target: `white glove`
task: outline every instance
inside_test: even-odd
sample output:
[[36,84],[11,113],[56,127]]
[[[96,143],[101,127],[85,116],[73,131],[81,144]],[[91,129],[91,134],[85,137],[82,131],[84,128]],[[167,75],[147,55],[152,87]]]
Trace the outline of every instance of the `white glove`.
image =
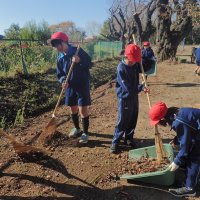
[[172,172],[177,170],[179,168],[178,164],[177,166],[174,162],[172,162],[169,167],[170,171],[172,171]]

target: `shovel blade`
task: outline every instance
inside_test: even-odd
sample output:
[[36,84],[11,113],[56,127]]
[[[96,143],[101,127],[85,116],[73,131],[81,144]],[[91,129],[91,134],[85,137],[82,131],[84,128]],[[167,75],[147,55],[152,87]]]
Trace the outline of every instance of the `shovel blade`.
[[56,126],[57,128],[56,121],[55,117],[52,117],[48,124],[47,125],[42,132],[39,138],[39,143],[40,143],[44,144],[46,140],[52,137],[56,131]]
[[56,121],[54,116],[49,122],[45,128],[44,131],[46,134],[46,135],[50,135],[55,133],[56,129]]

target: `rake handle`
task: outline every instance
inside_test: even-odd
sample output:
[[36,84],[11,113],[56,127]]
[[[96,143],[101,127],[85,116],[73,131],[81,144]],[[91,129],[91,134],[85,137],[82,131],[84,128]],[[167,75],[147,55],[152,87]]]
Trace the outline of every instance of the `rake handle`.
[[[160,137],[160,134],[158,130],[158,125],[156,125],[154,126],[155,130],[155,145],[159,148],[156,148],[157,158],[159,162],[161,160],[163,155],[164,155],[164,151],[162,141]],[[146,76],[145,78],[144,68],[142,64],[142,60],[141,59],[140,66],[142,74],[142,77],[144,81],[145,85],[145,87],[149,86],[147,84]],[[152,106],[151,107],[151,103],[149,93],[146,93],[149,106],[150,110]],[[134,44],[136,44],[137,45],[135,37],[135,34],[132,35]]]
[[[144,71],[144,68],[141,60],[140,65],[141,71],[142,73],[142,77],[145,84],[145,87],[148,87],[147,82]],[[149,93],[146,93],[147,98],[149,106],[150,110],[152,106],[150,98]],[[158,127],[159,126],[155,125],[155,134],[159,134]],[[137,45],[135,37],[135,34],[132,35],[133,39],[135,45],[136,44]]]
[[[61,100],[63,94],[65,89],[63,86],[60,94],[56,105],[53,112],[52,116],[54,117],[56,112]],[[69,80],[73,69],[75,65],[75,61],[74,63],[73,61],[71,65],[68,73],[64,83],[66,83],[64,84],[68,83]],[[78,44],[76,52],[74,56],[77,56],[79,52],[80,48],[80,44],[79,46]]]

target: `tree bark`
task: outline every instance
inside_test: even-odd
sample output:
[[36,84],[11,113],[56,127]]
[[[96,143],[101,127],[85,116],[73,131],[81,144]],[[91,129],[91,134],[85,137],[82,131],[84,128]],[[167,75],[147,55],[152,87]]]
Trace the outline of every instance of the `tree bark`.
[[[153,27],[151,20],[153,14],[156,8],[156,1],[154,0],[150,0],[149,2],[143,9],[140,13],[138,13],[134,12],[128,19],[126,11],[122,10],[122,5],[119,4],[116,9],[111,7],[109,10],[111,15],[111,17],[109,21],[110,35],[107,36],[108,39],[114,38],[118,40],[122,41],[122,48],[125,48],[126,45],[132,42],[132,35],[136,33],[136,31],[139,36],[140,40],[140,42],[142,42],[149,39],[151,35],[155,30]],[[135,11],[137,11],[136,7],[135,7]],[[136,6],[136,2],[134,2],[135,5]]]
[[[169,59],[174,59],[177,51],[178,46],[183,39],[188,35],[192,28],[192,21],[191,17],[187,15],[187,11],[183,6],[179,5],[178,1],[174,2],[174,12],[173,12],[172,8],[169,6],[169,1],[167,0],[157,0],[157,10],[158,14],[157,21],[157,52],[158,60],[163,61]],[[175,12],[177,16],[176,20],[172,23],[172,15]]]

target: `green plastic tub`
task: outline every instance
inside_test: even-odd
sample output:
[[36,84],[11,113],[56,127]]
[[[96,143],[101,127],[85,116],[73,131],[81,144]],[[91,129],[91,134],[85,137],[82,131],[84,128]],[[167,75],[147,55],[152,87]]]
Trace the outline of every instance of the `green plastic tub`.
[[[129,175],[125,174],[120,177],[122,179],[132,180],[135,181],[147,183],[159,185],[168,186],[173,184],[175,179],[175,174],[174,172],[170,172],[168,168],[166,170],[146,173],[135,175]],[[129,151],[129,160],[135,160],[139,159],[143,156],[147,155],[152,158],[156,158],[156,151],[155,146],[149,146],[151,147],[147,147],[133,150]],[[172,148],[170,144],[164,144],[164,147],[168,155],[170,161],[173,161],[174,157],[173,149]]]
[[150,70],[146,71],[145,74],[149,76],[156,76],[157,72],[157,63],[155,62],[153,62],[151,67]]

